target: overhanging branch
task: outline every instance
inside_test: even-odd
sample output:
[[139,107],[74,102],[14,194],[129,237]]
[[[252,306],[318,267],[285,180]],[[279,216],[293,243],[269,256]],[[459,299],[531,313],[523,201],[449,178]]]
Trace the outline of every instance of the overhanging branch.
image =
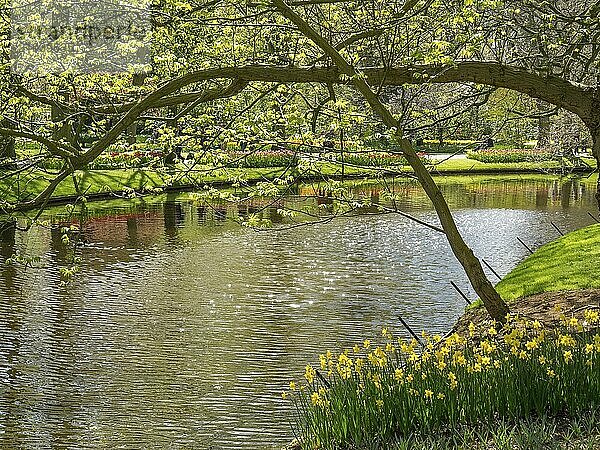
[[[369,67],[356,70],[371,85],[398,86],[410,84],[469,82],[510,89],[545,101],[575,113],[585,121],[592,116],[592,103],[594,88],[573,83],[559,77],[539,74],[523,68],[508,66],[496,62],[480,61],[461,61],[449,66],[431,65],[415,65],[391,68]],[[181,89],[199,82],[220,79],[238,79],[249,82],[348,84],[349,80],[335,68],[250,65],[248,66],[216,68],[192,72],[169,82],[159,89],[169,89],[173,93]],[[206,95],[205,91],[161,97],[154,101],[150,107],[155,108],[193,102]],[[133,103],[116,106],[94,108],[96,112],[114,113],[127,111],[139,103]]]

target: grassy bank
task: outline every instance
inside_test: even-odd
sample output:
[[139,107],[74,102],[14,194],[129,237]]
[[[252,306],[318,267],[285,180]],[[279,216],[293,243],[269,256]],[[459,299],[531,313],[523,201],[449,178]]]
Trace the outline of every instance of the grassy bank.
[[[462,171],[478,173],[483,172],[489,173],[494,172],[502,173],[507,172],[543,172],[560,171],[562,167],[559,161],[524,162],[504,163],[487,163],[470,159],[451,159],[435,165],[433,171],[445,172]],[[585,159],[592,169],[596,166],[594,159]],[[565,170],[569,170],[569,166],[565,166]]]
[[545,292],[566,291],[591,288],[600,288],[600,223],[578,230],[545,245],[511,271],[497,286],[498,291],[504,299],[510,302],[522,297]]
[[[264,179],[273,179],[281,175],[285,171],[282,169],[261,168],[263,169],[230,169],[226,172],[219,171],[184,174],[142,169],[124,169],[80,171],[75,178],[70,177],[59,184],[52,197],[68,197],[78,194],[75,185],[77,181],[81,191],[88,195],[134,190],[138,192],[150,192],[171,187],[176,189],[181,186],[198,185],[218,183],[232,183],[239,178],[252,181]],[[6,179],[0,182],[0,198],[13,202],[16,198],[27,199],[33,197],[42,191],[52,178],[45,173],[40,171],[29,174],[18,179]]]
[[[184,166],[179,166],[172,171],[145,169],[120,169],[79,171],[75,180],[71,177],[65,180],[57,187],[53,197],[68,197],[77,195],[76,182],[88,196],[132,190],[139,192],[151,192],[162,189],[172,189],[216,183],[223,184],[232,184],[238,182],[252,182],[275,179],[283,175],[290,176],[291,170],[281,167],[257,168],[240,168],[212,170],[200,167],[186,174]],[[431,165],[432,173],[440,175],[530,173],[552,173],[560,170],[560,164],[554,161],[535,163],[483,163],[478,161],[463,159],[453,159]],[[0,198],[10,202],[18,198],[22,200],[32,198],[47,186],[52,176],[42,171],[34,171],[20,176],[0,179]],[[406,166],[393,169],[372,168],[347,166],[342,169],[342,165],[335,163],[318,163],[313,169],[300,175],[306,179],[322,176],[338,178],[342,176],[358,178],[376,177],[382,174],[391,175],[412,174],[412,169]]]

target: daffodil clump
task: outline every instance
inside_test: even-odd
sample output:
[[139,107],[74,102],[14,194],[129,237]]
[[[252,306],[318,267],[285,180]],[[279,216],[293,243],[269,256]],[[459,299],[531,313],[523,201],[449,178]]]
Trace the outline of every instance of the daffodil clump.
[[532,414],[555,414],[600,406],[600,340],[598,310],[588,310],[581,319],[564,317],[560,329],[548,330],[540,322],[509,316],[506,325],[481,328],[471,323],[465,336],[454,334],[446,338],[424,334],[420,341],[397,339],[384,327],[382,344],[377,345],[367,340],[339,354],[328,352],[321,355],[318,365],[307,365],[302,382],[292,382],[283,395],[295,404],[297,413],[295,423],[296,431],[305,448],[345,448],[389,442],[399,436],[471,424],[486,423],[500,418],[517,419]]

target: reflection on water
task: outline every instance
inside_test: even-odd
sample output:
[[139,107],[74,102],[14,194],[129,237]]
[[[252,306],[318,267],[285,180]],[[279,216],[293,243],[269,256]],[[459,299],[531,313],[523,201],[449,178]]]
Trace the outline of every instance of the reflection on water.
[[[1,228],[0,255],[2,262],[16,252],[41,255],[40,269],[3,267],[0,279],[0,448],[276,448],[292,438],[288,420],[290,407],[280,399],[281,389],[324,349],[345,347],[379,334],[382,324],[402,334],[397,318],[400,314],[417,329],[446,332],[464,308],[464,301],[448,287],[451,279],[469,292],[466,280],[442,236],[395,215],[350,217],[329,223],[279,232],[257,232],[237,227],[225,218],[259,212],[263,205],[254,202],[235,209],[223,205],[198,206],[168,198],[164,202],[95,215],[85,224],[82,271],[70,286],[60,287],[58,269],[67,258],[58,228],[21,233],[9,224]],[[533,247],[556,237],[551,221],[566,232],[592,223],[587,211],[594,209],[593,182],[473,178],[444,185],[444,191],[456,213],[457,222],[477,254],[484,257],[503,275],[527,254],[516,240],[517,235]],[[399,207],[424,220],[437,221],[419,187],[406,183],[397,185]],[[379,192],[373,186],[361,185],[356,189],[378,201]],[[274,221],[281,220],[275,206],[264,212]],[[304,187],[298,194],[314,195],[314,187]]]

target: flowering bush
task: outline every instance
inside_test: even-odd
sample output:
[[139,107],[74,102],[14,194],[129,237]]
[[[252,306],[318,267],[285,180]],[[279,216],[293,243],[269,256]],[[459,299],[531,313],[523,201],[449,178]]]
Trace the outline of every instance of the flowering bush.
[[551,153],[545,150],[536,150],[532,149],[528,150],[522,149],[492,149],[488,150],[472,151],[467,153],[467,157],[484,163],[508,163],[531,162],[535,162],[552,160],[554,157]]
[[126,152],[112,152],[100,156],[91,163],[89,164],[88,168],[92,170],[103,169],[126,168],[131,168],[144,167],[160,161],[163,157],[163,152],[155,150],[151,151],[138,151]]
[[540,322],[511,317],[505,326],[482,329],[471,323],[465,337],[455,333],[446,339],[423,334],[423,347],[414,339],[409,342],[394,338],[387,329],[383,329],[384,344],[376,345],[367,340],[337,355],[328,352],[322,355],[318,366],[306,365],[303,382],[290,382],[290,390],[283,393],[283,398],[291,398],[296,407],[296,430],[307,448],[360,448],[368,443],[390,441],[397,436],[404,436],[416,431],[426,431],[503,418],[515,419],[534,413],[542,415],[600,406],[600,340],[598,310],[588,310],[584,320],[564,318],[563,326],[557,330],[548,330]]
[[[408,165],[407,160],[402,155],[389,153],[377,152],[370,152],[366,153],[345,153],[343,156],[343,161],[348,164],[359,166],[376,167],[382,167],[401,166]],[[341,161],[340,156],[337,161]]]
[[297,165],[298,157],[295,152],[287,150],[267,150],[248,153],[240,152],[228,152],[226,164],[230,167],[247,168],[289,167]]

